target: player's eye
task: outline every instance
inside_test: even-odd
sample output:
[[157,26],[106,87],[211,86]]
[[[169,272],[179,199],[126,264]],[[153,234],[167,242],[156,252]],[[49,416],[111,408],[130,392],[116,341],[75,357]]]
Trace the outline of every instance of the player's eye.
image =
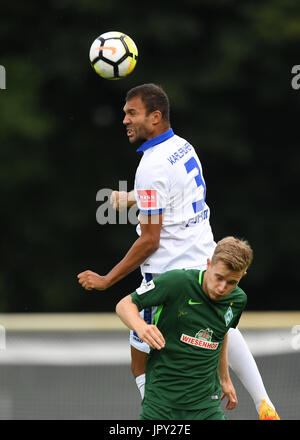
[[237,284],[237,281],[233,280],[232,280],[228,282],[228,284],[233,286]]

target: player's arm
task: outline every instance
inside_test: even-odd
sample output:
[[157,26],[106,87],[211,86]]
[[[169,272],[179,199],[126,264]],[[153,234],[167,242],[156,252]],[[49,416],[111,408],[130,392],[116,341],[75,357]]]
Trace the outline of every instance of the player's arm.
[[228,400],[226,405],[226,409],[230,410],[234,409],[237,405],[238,401],[234,387],[231,380],[229,372],[227,352],[228,350],[228,332],[224,338],[220,354],[220,360],[218,370],[220,381],[223,393],[221,400],[226,396]]
[[110,287],[139,267],[152,253],[158,249],[160,240],[160,234],[162,225],[163,215],[161,214],[156,214],[151,216],[141,215],[140,216],[141,235],[134,243],[125,256],[107,275],[103,276],[89,270],[83,272],[78,275],[78,282],[87,290],[97,289],[95,290],[104,290]]
[[129,192],[123,191],[113,191],[110,198],[110,202],[114,209],[118,211],[121,211],[125,209],[135,205],[137,203],[135,197],[134,190],[133,190]]
[[125,325],[130,329],[136,332],[140,339],[147,343],[151,347],[159,350],[165,346],[165,341],[163,336],[159,330],[155,325],[147,324],[140,316],[138,308],[132,300],[131,295],[128,295],[119,302],[116,307],[116,312]]

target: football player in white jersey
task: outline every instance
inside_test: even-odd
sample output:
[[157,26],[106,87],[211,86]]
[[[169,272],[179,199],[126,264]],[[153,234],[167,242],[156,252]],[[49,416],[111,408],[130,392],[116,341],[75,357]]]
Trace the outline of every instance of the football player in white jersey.
[[[129,193],[120,193],[116,191],[112,192],[111,202],[116,210],[137,203],[139,211],[139,223],[137,230],[139,236],[123,259],[108,273],[102,276],[88,269],[78,275],[79,283],[87,290],[105,290],[140,266],[143,277],[142,286],[160,274],[173,269],[205,269],[207,262],[214,252],[215,244],[209,221],[210,211],[205,201],[206,189],[200,161],[194,149],[189,142],[175,134],[170,126],[169,115],[169,100],[162,88],[153,84],[145,84],[131,89],[127,94],[124,109],[125,116],[123,121],[130,144],[137,142],[141,145],[137,150],[142,156],[135,178],[134,191]],[[274,407],[268,396],[254,359],[238,329],[230,329],[228,340],[228,362],[252,397],[262,420],[265,414],[275,416]],[[132,361],[131,368],[142,397],[144,393],[146,360],[150,347],[137,337],[132,331],[130,336]],[[142,312],[143,318],[149,323],[153,323],[155,310],[147,309]]]

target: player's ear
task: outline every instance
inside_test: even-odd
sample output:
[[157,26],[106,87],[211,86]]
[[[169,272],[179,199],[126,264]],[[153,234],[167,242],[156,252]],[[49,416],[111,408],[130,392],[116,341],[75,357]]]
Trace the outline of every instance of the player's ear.
[[208,257],[207,260],[207,267],[208,269],[211,264],[211,261]]
[[162,118],[162,113],[158,110],[156,110],[152,112],[151,117],[152,115],[152,121],[154,125],[155,123],[155,125],[161,122]]

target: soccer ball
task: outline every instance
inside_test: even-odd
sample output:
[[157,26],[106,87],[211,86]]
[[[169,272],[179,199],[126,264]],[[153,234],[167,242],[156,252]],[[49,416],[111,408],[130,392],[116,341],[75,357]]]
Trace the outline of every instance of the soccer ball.
[[98,75],[106,79],[120,79],[125,77],[133,71],[136,65],[138,56],[138,50],[133,40],[123,32],[112,31],[101,34],[92,44],[90,49],[89,56],[92,66]]

